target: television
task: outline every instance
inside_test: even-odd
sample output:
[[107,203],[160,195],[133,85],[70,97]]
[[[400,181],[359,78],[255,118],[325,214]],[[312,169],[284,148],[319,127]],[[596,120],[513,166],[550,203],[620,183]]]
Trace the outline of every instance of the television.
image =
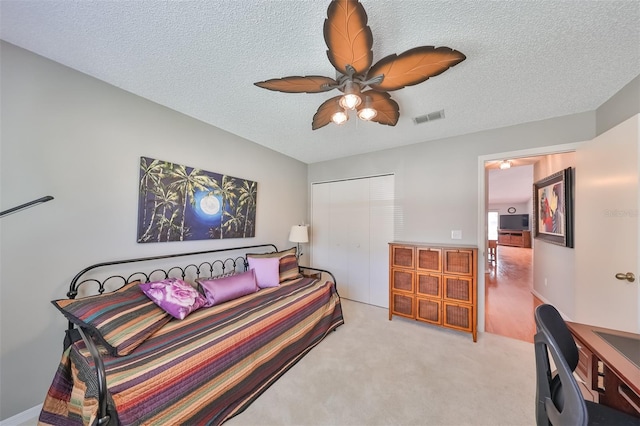
[[529,214],[512,214],[508,215],[499,215],[499,230],[529,230]]

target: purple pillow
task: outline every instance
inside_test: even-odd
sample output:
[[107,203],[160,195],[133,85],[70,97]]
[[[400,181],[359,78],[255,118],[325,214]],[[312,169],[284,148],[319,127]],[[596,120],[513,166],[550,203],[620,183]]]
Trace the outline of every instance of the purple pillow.
[[205,307],[210,307],[246,295],[254,293],[258,290],[254,271],[252,270],[246,272],[220,278],[202,279],[196,280],[202,289],[207,301]]
[[168,313],[178,319],[183,319],[192,312],[198,309],[206,304],[206,300],[195,288],[181,280],[176,278],[169,278],[165,280],[140,284],[140,287],[146,296]]
[[279,286],[280,281],[279,278],[280,277],[279,272],[280,259],[276,257],[272,258],[258,258],[250,257],[248,260],[249,268],[254,270],[258,287],[262,288],[275,287]]

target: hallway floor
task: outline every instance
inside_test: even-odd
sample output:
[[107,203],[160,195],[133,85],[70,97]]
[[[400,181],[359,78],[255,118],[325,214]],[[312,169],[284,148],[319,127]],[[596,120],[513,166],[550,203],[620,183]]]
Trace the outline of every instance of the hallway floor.
[[542,302],[531,293],[533,285],[533,249],[505,246],[497,246],[497,264],[487,265],[485,280],[485,331],[491,333],[533,343],[533,337],[535,333],[535,325],[533,315],[534,308]]

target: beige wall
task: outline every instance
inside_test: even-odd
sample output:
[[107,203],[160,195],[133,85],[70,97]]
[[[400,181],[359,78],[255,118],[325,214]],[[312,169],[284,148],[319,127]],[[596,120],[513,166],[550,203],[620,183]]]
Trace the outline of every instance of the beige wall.
[[[542,300],[553,304],[565,315],[569,318],[575,318],[575,249],[561,246],[533,238],[534,261],[533,270],[533,287],[535,292]],[[550,155],[534,164],[534,183],[555,173],[570,167],[576,168],[576,156],[575,152]]]
[[[307,166],[303,163],[136,96],[6,43],[1,43],[1,210],[7,209],[45,195],[55,196],[52,201],[0,219],[1,250],[0,319],[0,418],[6,418],[42,403],[60,358],[65,321],[49,302],[53,299],[64,298],[71,278],[82,268],[99,261],[272,242],[283,248],[292,244],[287,241],[290,225],[307,221]],[[142,244],[136,243],[137,200],[140,156],[146,156],[258,181],[257,236],[249,239]]]
[[596,128],[597,136],[601,134],[621,123],[631,117],[640,113],[640,74],[630,82],[603,104],[596,110]]
[[462,230],[463,238],[459,243],[477,244],[478,178],[477,162],[480,155],[577,142],[591,139],[595,134],[594,111],[578,114],[476,133],[324,162],[309,164],[309,183],[315,182],[388,173],[395,173],[395,190],[398,214],[395,229],[395,239],[407,241],[424,241],[438,243],[451,243],[450,230]]

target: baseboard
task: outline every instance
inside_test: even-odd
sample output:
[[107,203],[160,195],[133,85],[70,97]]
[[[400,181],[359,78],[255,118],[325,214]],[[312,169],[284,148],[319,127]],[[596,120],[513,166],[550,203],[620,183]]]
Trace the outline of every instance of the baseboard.
[[4,420],[0,421],[0,426],[15,426],[20,425],[27,422],[33,421],[34,426],[37,422],[39,415],[42,408],[42,404],[38,405],[24,411]]
[[[548,304],[553,305],[550,301],[538,293],[535,289],[531,289],[531,293],[537,298],[541,300],[544,304]],[[558,311],[563,319],[566,321],[572,321],[570,318],[558,309]]]

